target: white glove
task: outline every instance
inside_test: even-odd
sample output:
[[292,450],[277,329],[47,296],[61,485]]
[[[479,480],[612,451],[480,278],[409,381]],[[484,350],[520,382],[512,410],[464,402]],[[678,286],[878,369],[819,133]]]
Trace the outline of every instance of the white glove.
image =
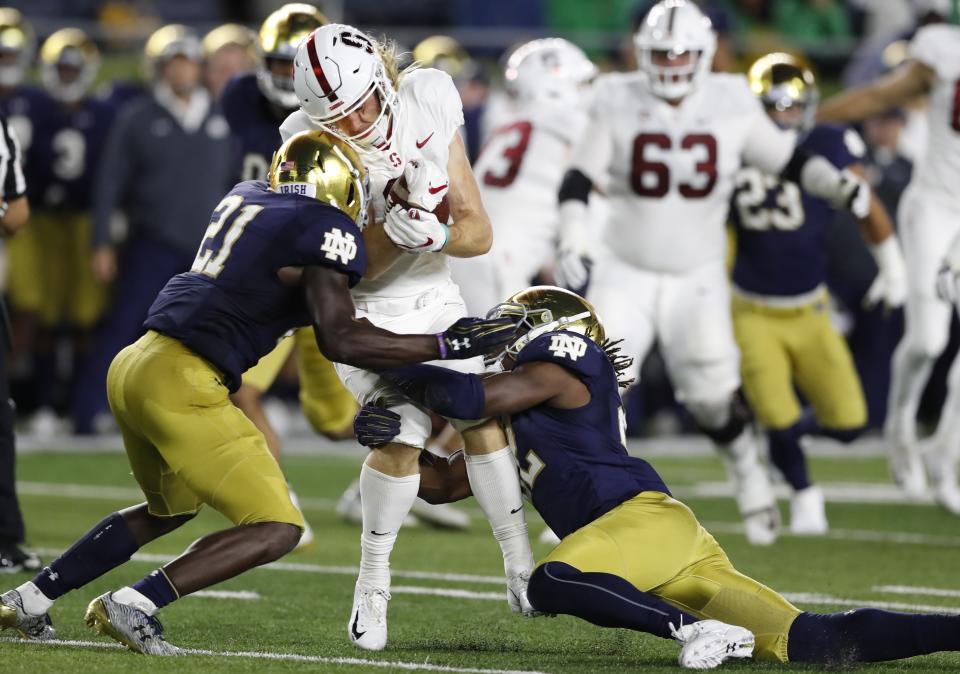
[[960,277],[958,277],[958,272],[945,263],[939,269],[936,281],[936,292],[938,297],[944,301],[952,304],[956,304],[960,295],[960,289],[958,289],[958,282],[960,282]]
[[583,294],[589,281],[591,262],[586,241],[586,229],[587,205],[579,200],[571,199],[560,204],[560,234],[555,273],[555,280],[558,285]]
[[397,205],[386,214],[384,229],[387,235],[395,245],[412,253],[437,252],[443,248],[449,237],[449,229],[439,221],[433,213],[414,208],[407,209]]
[[857,219],[863,219],[869,215],[871,199],[871,190],[867,182],[862,178],[848,169],[840,171],[840,180],[837,197],[833,201],[835,207],[848,209]]
[[836,208],[848,210],[857,218],[865,218],[869,213],[871,192],[868,183],[848,169],[839,170],[823,157],[816,154],[804,163],[800,176],[800,187],[813,195],[826,199]]
[[902,306],[905,302],[907,294],[907,275],[905,262],[897,239],[894,234],[881,242],[870,246],[870,250],[874,257],[878,267],[877,276],[867,293],[864,300],[864,305],[869,308],[882,301],[887,310]]
[[441,168],[431,161],[424,159],[409,160],[404,168],[404,175],[409,192],[407,199],[408,203],[421,209],[430,212],[434,211],[448,191],[449,185],[449,178]]

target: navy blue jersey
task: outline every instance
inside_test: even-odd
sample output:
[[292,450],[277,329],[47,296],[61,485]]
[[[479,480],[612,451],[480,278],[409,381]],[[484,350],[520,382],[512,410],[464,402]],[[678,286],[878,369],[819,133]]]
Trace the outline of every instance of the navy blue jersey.
[[235,141],[236,163],[236,174],[239,180],[265,180],[274,151],[282,144],[279,128],[289,111],[282,111],[275,108],[259,89],[256,73],[244,73],[230,79],[223,92],[220,104],[231,130],[231,135]]
[[302,288],[283,284],[276,274],[280,268],[290,266],[327,266],[348,275],[350,286],[358,283],[366,269],[367,260],[361,234],[353,220],[337,209],[306,196],[271,192],[265,182],[251,181],[238,184],[215,208],[191,271],[174,276],[162,290],[148,312],[144,326],[175,338],[218,368],[225,375],[225,383],[232,392],[239,387],[241,374],[274,348],[279,337],[310,322]]
[[[738,171],[730,212],[737,236],[737,254],[732,276],[734,284],[740,289],[757,295],[787,297],[811,292],[826,281],[827,265],[826,231],[834,216],[833,207],[826,200],[804,193],[795,182],[783,182],[751,166]],[[797,145],[810,153],[822,155],[838,168],[844,168],[861,160],[864,148],[862,142],[853,130],[843,126],[817,125]]]
[[591,399],[587,405],[576,409],[564,410],[542,404],[511,416],[510,427],[524,486],[534,506],[547,523],[559,536],[564,537],[599,517],[642,491],[669,492],[664,482],[649,463],[639,458],[629,456],[624,445],[623,416],[616,372],[603,350],[592,340],[572,332],[560,331],[538,336],[520,352],[516,364],[539,361],[556,363],[575,373],[590,391]]
[[9,96],[0,98],[0,114],[4,115],[17,134],[24,160],[24,168],[27,175],[28,188],[32,202],[34,186],[31,174],[34,157],[33,141],[51,134],[56,123],[58,105],[43,89],[30,85],[21,85]]
[[115,117],[115,106],[101,99],[87,98],[75,106],[55,105],[47,127],[43,133],[34,136],[31,148],[28,175],[32,205],[38,208],[59,208],[86,212],[91,206],[94,178],[107,135]]

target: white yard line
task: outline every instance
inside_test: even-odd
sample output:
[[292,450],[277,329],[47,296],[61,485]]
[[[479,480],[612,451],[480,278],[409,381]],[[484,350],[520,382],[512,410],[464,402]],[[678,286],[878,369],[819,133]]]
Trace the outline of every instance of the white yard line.
[[875,608],[893,610],[905,610],[926,613],[953,614],[960,614],[960,607],[894,602],[877,601],[870,599],[847,599],[818,593],[800,592],[785,592],[781,595],[792,602],[803,604],[832,605],[865,608]]
[[254,591],[237,591],[215,590],[201,590],[187,596],[194,598],[202,598],[232,600],[257,600],[261,599],[260,594]]
[[506,592],[479,592],[450,588],[435,588],[415,586],[392,586],[390,590],[391,594],[401,594],[431,596],[436,596],[461,599],[500,601],[505,601],[506,597]]
[[[934,503],[933,495],[927,494],[919,499],[908,498],[901,489],[894,484],[880,483],[818,482],[828,503],[881,504],[920,505],[930,505]],[[724,481],[704,481],[692,485],[671,487],[673,495],[680,499],[689,498],[713,498],[734,497],[734,488],[732,483]],[[787,485],[779,484],[774,486],[774,492],[779,500],[789,500],[792,492]]]
[[[960,536],[955,536],[892,531],[852,529],[831,529],[824,538],[844,542],[871,542],[946,547],[960,547]],[[713,522],[703,521],[703,525],[709,532],[720,533],[743,534],[743,524],[733,522]],[[788,530],[781,530],[780,537],[810,538],[793,534]]]
[[881,585],[872,587],[873,592],[884,593],[923,596],[929,596],[951,598],[960,598],[960,590],[956,589],[939,588],[916,586],[888,585]]
[[[534,670],[507,670],[501,669],[460,667],[414,662],[379,660],[370,660],[361,658],[314,656],[286,653],[248,651],[218,651],[203,649],[182,649],[191,655],[297,662],[331,665],[356,666],[414,671],[427,671],[463,674],[544,674]],[[47,647],[68,647],[94,649],[122,649],[119,644],[109,642],[74,640],[34,641],[26,641],[3,637],[2,642],[15,642],[26,646]]]

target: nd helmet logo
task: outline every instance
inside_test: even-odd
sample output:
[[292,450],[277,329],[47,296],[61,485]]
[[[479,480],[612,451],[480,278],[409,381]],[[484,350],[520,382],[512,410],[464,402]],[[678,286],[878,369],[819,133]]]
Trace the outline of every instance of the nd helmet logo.
[[587,345],[585,341],[579,337],[568,334],[556,334],[551,337],[551,343],[548,349],[558,357],[566,357],[573,361],[575,361],[586,354]]
[[354,235],[349,232],[345,234],[338,228],[333,228],[324,234],[324,241],[320,249],[326,253],[325,257],[330,260],[335,260],[340,257],[341,263],[345,264],[354,259],[357,253],[357,246]]

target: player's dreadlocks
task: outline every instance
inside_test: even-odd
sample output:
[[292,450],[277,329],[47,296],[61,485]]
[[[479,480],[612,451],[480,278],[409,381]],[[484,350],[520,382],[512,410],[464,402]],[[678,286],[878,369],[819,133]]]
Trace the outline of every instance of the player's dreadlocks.
[[599,345],[605,354],[616,372],[618,383],[621,388],[625,388],[633,384],[636,378],[626,378],[624,374],[627,369],[631,367],[634,361],[633,357],[622,354],[620,344],[625,340],[621,339],[616,340],[606,339]]

